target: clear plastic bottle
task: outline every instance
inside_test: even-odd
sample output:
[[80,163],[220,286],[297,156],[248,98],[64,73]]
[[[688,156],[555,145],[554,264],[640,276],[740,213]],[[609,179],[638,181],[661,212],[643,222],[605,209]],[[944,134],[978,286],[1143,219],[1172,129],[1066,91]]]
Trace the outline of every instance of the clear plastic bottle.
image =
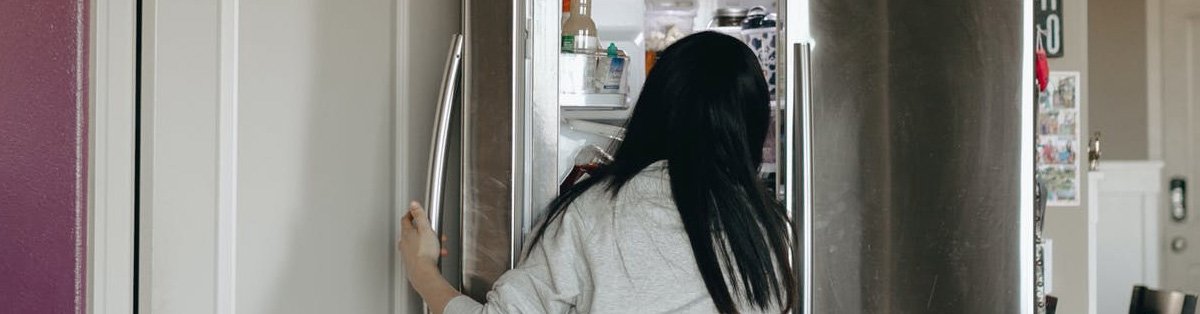
[[563,3],[561,13],[560,25],[565,24],[566,20],[569,18],[571,10],[571,0],[563,0]]
[[563,24],[561,49],[563,52],[578,53],[592,53],[600,50],[597,31],[594,21],[590,18],[591,10],[591,0],[572,0],[573,9],[570,15]]

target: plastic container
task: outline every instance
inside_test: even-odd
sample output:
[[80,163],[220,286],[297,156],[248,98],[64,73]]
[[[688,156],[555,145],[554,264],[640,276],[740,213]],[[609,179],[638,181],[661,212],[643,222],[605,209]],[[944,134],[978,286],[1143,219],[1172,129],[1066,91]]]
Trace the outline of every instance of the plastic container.
[[628,89],[626,82],[625,69],[628,63],[628,56],[613,56],[602,54],[589,54],[561,53],[559,61],[560,72],[559,77],[559,103],[563,108],[582,109],[604,109],[609,110],[627,108],[625,99]]
[[743,41],[754,51],[758,58],[768,85],[771,99],[776,99],[777,63],[777,51],[776,46],[778,34],[777,17],[774,13],[768,14],[764,8],[756,7],[751,9],[741,31]]
[[694,1],[686,0],[646,0],[643,36],[646,50],[646,70],[649,71],[657,57],[657,53],[676,41],[693,33],[697,10]]

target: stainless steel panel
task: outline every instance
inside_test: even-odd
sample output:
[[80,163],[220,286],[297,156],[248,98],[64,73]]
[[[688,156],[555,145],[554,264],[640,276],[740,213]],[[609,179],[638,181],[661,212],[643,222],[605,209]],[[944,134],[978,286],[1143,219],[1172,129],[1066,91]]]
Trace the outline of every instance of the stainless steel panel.
[[522,80],[523,31],[519,29],[523,11],[515,0],[464,0],[464,15],[465,48],[463,81],[462,186],[462,257],[463,293],[481,301],[497,278],[510,267],[515,259],[516,240],[520,238],[519,227],[513,222],[522,219],[512,211],[522,203],[521,175],[522,155],[520,128],[524,115],[521,102]]
[[528,176],[529,196],[525,205],[523,231],[527,233],[534,220],[553,198],[558,195],[558,138],[560,125],[558,99],[558,60],[560,48],[560,30],[561,2],[526,0],[532,11],[531,29],[529,34],[532,47],[528,54],[530,58],[530,73],[527,77],[531,88],[528,99],[528,112],[525,147],[529,153],[525,172]]
[[1021,1],[949,0],[917,5],[904,1],[811,0],[809,6],[812,41],[812,140],[808,148],[812,159],[812,240],[811,255],[812,313],[1028,313],[1024,293],[1032,282],[1025,274],[1026,245],[1033,235],[1022,236],[1032,217],[1025,221],[1026,177],[1030,147],[1024,147],[1028,105],[1030,77],[1025,76],[1027,49],[1026,4]]

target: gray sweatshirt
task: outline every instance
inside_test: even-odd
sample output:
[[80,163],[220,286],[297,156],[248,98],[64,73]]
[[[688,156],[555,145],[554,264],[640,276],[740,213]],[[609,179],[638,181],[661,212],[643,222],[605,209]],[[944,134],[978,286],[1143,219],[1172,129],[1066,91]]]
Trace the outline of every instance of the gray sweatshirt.
[[466,296],[460,296],[451,300],[445,310],[447,314],[468,313],[715,313],[716,308],[699,273],[688,238],[671,196],[665,160],[648,167],[623,187],[615,199],[602,188],[592,188],[576,199],[562,215],[560,224],[551,225],[540,242],[520,264],[500,277],[482,304]]

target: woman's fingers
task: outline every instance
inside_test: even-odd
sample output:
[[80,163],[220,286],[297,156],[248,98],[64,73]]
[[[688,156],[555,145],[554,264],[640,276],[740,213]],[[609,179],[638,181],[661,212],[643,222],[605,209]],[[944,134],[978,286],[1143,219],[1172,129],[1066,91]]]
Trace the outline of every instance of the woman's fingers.
[[419,228],[432,230],[430,222],[424,209],[420,207],[418,203],[412,201],[410,208],[410,214],[412,217],[413,223]]
[[401,225],[402,229],[402,231],[407,231],[407,229],[411,229],[414,228],[413,223],[413,219],[412,212],[410,211],[403,216]]
[[449,256],[449,253],[447,249],[441,249],[441,256],[445,257]]

